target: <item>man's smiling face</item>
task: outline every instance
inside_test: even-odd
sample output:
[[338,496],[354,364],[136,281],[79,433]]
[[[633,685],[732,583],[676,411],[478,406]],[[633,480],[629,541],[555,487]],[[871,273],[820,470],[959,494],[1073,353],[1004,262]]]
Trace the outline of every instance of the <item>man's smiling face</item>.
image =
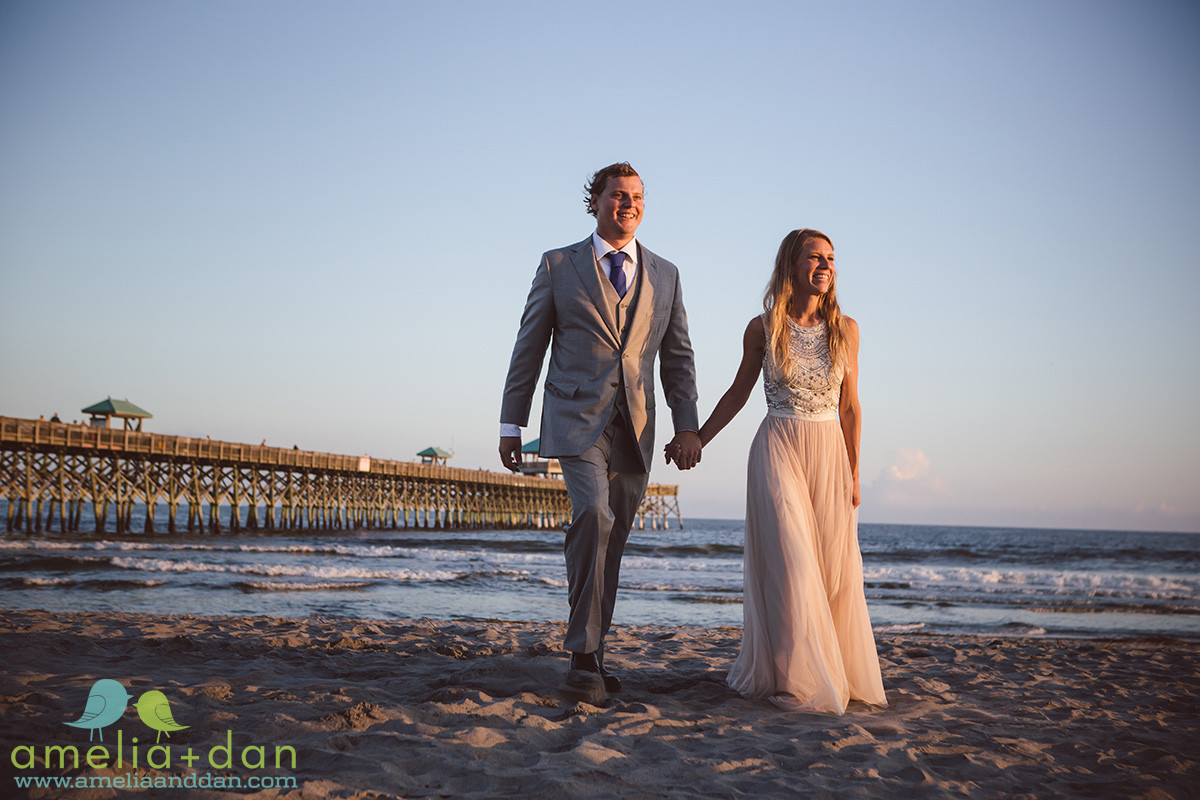
[[596,215],[598,234],[609,244],[620,247],[632,239],[641,221],[644,209],[643,192],[643,185],[639,177],[633,176],[610,177],[602,191],[591,200],[591,206]]

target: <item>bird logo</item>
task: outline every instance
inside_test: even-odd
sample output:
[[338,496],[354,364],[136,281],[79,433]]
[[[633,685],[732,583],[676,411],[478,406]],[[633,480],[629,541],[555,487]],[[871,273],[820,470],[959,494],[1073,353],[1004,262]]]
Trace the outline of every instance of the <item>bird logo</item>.
[[89,729],[89,743],[93,734],[98,734],[102,742],[102,729],[118,720],[126,710],[128,702],[132,697],[118,681],[110,679],[101,679],[96,681],[90,690],[84,711],[78,720],[64,723],[70,726]]
[[155,742],[158,743],[162,734],[166,733],[169,737],[171,732],[182,730],[190,727],[177,723],[174,719],[167,698],[161,691],[151,690],[143,693],[136,702],[136,709],[141,720],[148,726],[158,732]]

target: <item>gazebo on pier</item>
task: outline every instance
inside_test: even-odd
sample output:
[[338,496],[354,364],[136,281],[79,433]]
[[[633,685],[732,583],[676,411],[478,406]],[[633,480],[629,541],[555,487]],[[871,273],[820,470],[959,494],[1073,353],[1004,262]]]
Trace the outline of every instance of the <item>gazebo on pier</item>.
[[109,428],[111,418],[118,418],[124,420],[124,429],[141,431],[143,419],[153,418],[151,414],[127,400],[115,400],[109,397],[105,400],[88,407],[81,409],[82,413],[91,414],[90,425],[94,427]]
[[453,454],[453,453],[437,447],[431,446],[415,454],[423,459],[420,463],[430,465],[440,465],[445,466],[447,461]]
[[562,477],[562,470],[558,459],[542,459],[539,454],[540,438],[531,441],[522,446],[520,470],[523,475],[539,475],[549,477]]

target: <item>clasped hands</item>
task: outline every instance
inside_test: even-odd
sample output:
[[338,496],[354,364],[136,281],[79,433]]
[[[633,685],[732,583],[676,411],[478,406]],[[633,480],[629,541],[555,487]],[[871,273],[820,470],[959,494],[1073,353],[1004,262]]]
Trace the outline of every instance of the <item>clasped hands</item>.
[[691,431],[683,431],[676,434],[672,440],[664,448],[664,452],[667,463],[674,461],[679,470],[689,470],[698,464],[701,459],[702,444],[698,433]]
[[[701,460],[702,445],[699,435],[693,431],[684,431],[677,434],[663,449],[667,463],[674,462],[680,470],[687,470],[696,466]],[[520,437],[501,437],[499,447],[500,458],[505,467],[514,472],[519,470],[521,443]]]

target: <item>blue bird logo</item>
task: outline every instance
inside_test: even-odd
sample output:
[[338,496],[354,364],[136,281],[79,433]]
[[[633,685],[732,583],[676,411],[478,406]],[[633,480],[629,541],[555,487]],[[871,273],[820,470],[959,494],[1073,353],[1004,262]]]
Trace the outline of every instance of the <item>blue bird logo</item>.
[[110,679],[99,679],[92,687],[89,693],[85,709],[79,719],[65,724],[73,727],[90,729],[89,743],[92,739],[92,735],[98,733],[102,742],[102,728],[116,722],[125,712],[128,702],[132,697],[118,681]]

